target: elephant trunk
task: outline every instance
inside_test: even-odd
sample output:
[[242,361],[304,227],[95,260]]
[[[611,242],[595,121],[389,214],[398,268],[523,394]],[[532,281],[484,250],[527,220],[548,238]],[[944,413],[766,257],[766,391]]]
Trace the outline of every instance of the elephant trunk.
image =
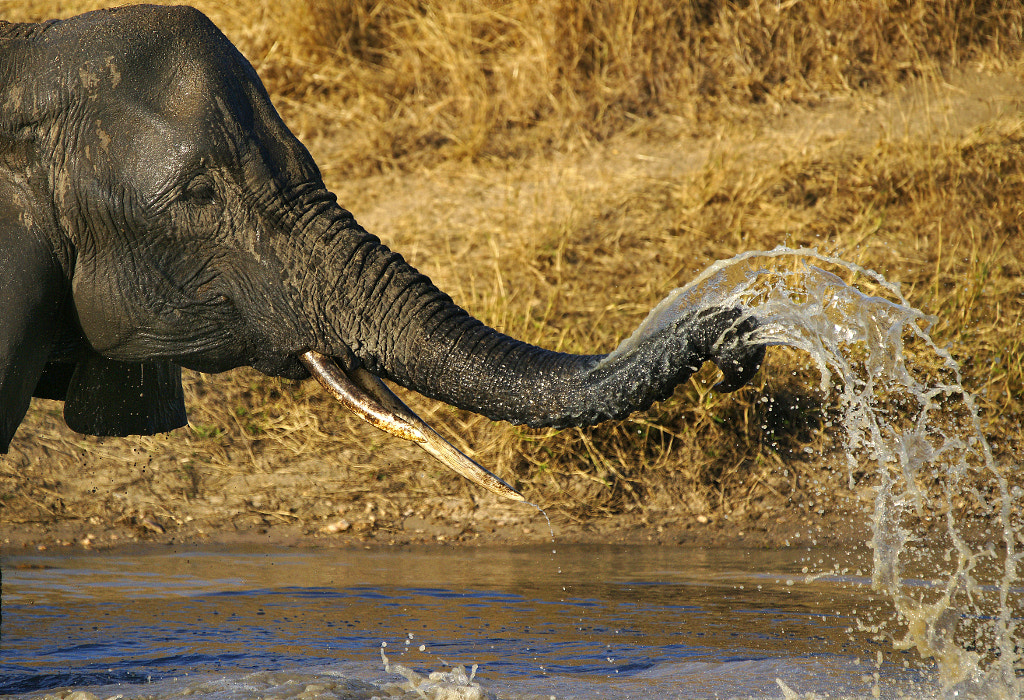
[[744,342],[757,323],[735,309],[714,308],[684,315],[640,339],[627,341],[609,355],[576,355],[549,351],[508,337],[474,319],[434,285],[340,210],[312,248],[305,294],[315,319],[313,350],[339,358],[351,353],[370,372],[437,400],[499,420],[536,427],[582,426],[626,416],[667,397],[708,359],[716,360],[726,377],[719,387],[730,391],[749,380],[761,363],[765,348]]

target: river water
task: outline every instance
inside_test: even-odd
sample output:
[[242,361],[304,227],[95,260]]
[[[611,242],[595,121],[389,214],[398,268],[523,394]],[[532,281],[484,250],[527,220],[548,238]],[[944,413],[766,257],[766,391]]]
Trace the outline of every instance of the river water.
[[[870,590],[870,555],[795,547],[779,551],[630,546],[555,546],[467,548],[421,547],[358,549],[201,549],[172,547],[96,552],[18,554],[3,559],[3,607],[0,694],[28,698],[80,689],[99,697],[315,698],[367,698],[394,693],[422,697],[410,688],[414,682],[430,698],[603,698],[784,697],[786,692],[833,697],[933,697],[932,667],[858,630],[867,621],[892,615],[885,601]],[[419,675],[411,682],[394,670],[397,664]],[[832,575],[807,576],[809,570],[832,569]],[[452,669],[465,666],[464,682]],[[431,682],[429,672],[448,673]],[[393,673],[385,672],[382,650]]]

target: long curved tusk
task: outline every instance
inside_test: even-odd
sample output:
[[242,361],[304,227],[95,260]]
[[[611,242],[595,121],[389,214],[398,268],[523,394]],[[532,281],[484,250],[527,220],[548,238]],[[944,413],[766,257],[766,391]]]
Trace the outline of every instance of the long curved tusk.
[[368,395],[329,357],[309,350],[299,358],[309,371],[330,394],[358,417],[381,430],[406,440],[420,442],[422,438],[420,430],[403,417],[385,407]]
[[417,415],[376,376],[354,363],[347,370],[340,367],[332,358],[313,351],[307,351],[300,356],[300,360],[324,388],[361,419],[382,430],[398,437],[414,442],[453,471],[495,494],[517,501],[526,500],[518,491],[453,446]]

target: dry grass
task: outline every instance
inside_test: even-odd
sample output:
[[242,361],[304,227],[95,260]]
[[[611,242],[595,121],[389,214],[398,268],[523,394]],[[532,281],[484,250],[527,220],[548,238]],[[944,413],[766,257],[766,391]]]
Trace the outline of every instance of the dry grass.
[[[1019,112],[969,122],[938,103],[901,106],[894,96],[911,81],[927,94],[951,95],[944,82],[966,69],[1021,79],[1022,8],[1014,1],[803,2],[683,3],[660,0],[625,2],[367,2],[332,0],[246,5],[197,1],[253,61],[289,124],[316,154],[328,181],[368,227],[381,233],[477,316],[511,334],[549,347],[587,352],[614,347],[662,296],[714,260],[783,243],[818,246],[900,281],[911,302],[940,318],[933,333],[962,363],[968,388],[979,393],[985,426],[1003,458],[1020,461],[1024,415],[1024,281],[1024,125]],[[425,415],[465,441],[464,447],[522,488],[529,499],[575,517],[673,506],[692,513],[750,515],[771,504],[811,507],[816,482],[830,479],[828,407],[806,387],[816,381],[801,356],[778,349],[754,385],[726,398],[707,393],[714,373],[704,370],[672,399],[630,420],[583,430],[527,431],[416,401]],[[161,503],[207,497],[240,486],[259,491],[261,474],[305,473],[304,485],[259,506],[238,498],[233,511],[326,520],[335,512],[324,501],[366,503],[393,515],[436,490],[436,467],[340,413],[312,384],[292,384],[243,371],[217,377],[188,376],[191,431],[127,443],[134,452],[165,454],[179,481]],[[110,443],[58,435],[50,404],[40,402],[19,434],[20,443],[52,444],[60,475],[108,459]],[[65,477],[50,476],[22,491],[53,517],[66,506],[53,492]],[[38,0],[0,11],[8,19],[31,19],[73,12]],[[29,446],[5,468],[13,490],[34,456]],[[894,103],[899,114],[858,129],[845,125]],[[827,112],[845,124],[816,131],[801,122]],[[127,508],[110,499],[84,515],[103,512]],[[444,488],[478,496],[455,480]]]
[[341,143],[335,156],[343,175],[359,174],[369,169],[411,167],[444,159],[516,156],[549,145],[562,149],[582,146],[661,114],[683,115],[693,130],[702,131],[710,120],[743,118],[752,104],[811,103],[853,90],[886,88],[909,76],[939,72],[981,54],[1000,56],[1020,41],[1023,11],[1011,1],[973,4],[945,1],[847,3],[834,1],[725,3],[634,0],[626,2],[501,2],[474,0],[440,3],[312,0],[267,15],[272,29],[255,40],[252,53],[273,94],[278,95],[300,131],[312,136],[327,127]]
[[[1021,358],[1024,264],[1024,119],[991,124],[957,142],[934,144],[885,141],[856,155],[839,148],[793,155],[773,164],[710,162],[707,169],[684,181],[649,181],[602,206],[567,232],[552,234],[574,259],[561,274],[551,275],[553,239],[517,255],[519,277],[510,266],[504,283],[524,297],[593,300],[592,306],[565,308],[536,340],[580,351],[613,345],[615,338],[594,336],[594,319],[606,320],[609,329],[630,329],[667,289],[687,281],[695,256],[701,267],[736,250],[768,249],[783,241],[829,250],[901,282],[911,303],[940,317],[933,336],[951,344],[972,391],[978,392],[989,432],[1009,455],[1020,454],[1024,408],[1024,366]],[[706,395],[710,371],[678,393],[677,398],[632,421],[536,438],[510,430],[507,443],[494,451],[544,494],[541,502],[568,502],[580,510],[656,503],[692,503],[694,507],[740,507],[758,486],[775,483],[784,461],[796,473],[817,471],[819,463],[804,465],[804,447],[827,451],[832,433],[819,431],[828,409],[806,387],[817,380],[798,355],[774,349],[758,385],[726,398]],[[586,498],[575,498],[585,474],[605,482],[586,489]],[[637,285],[612,286],[609,280],[637,280]],[[571,327],[563,335],[557,323]]]

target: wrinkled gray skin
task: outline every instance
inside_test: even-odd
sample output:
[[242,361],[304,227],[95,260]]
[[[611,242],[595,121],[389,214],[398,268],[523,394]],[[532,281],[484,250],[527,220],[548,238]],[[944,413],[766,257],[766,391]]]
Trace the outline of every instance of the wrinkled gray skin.
[[[368,371],[426,395],[494,419],[535,426],[583,425],[625,416],[667,396],[708,358],[724,369],[723,389],[734,389],[749,380],[762,360],[764,348],[742,342],[754,322],[735,323],[736,310],[716,310],[678,323],[612,359],[554,353],[513,340],[477,322],[402,259],[361,228],[326,189],[309,153],[284,125],[252,67],[210,21],[195,9],[141,6],[86,14],[69,20],[32,24],[0,23],[0,451],[6,451],[33,395],[64,400],[67,424],[79,432],[102,435],[151,434],[186,424],[179,367],[215,373],[247,364],[269,375],[300,379],[309,375],[297,358],[306,349],[338,358],[351,352]],[[726,342],[711,348],[726,330]]]

